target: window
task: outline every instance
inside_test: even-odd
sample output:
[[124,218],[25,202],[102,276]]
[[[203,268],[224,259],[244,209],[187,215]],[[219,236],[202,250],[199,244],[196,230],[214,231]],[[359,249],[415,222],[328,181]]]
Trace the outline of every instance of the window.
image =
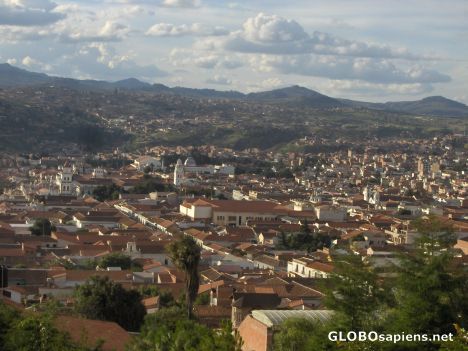
[[224,221],[225,220],[225,216],[217,216],[217,220],[220,221]]
[[229,216],[228,219],[230,221],[236,221],[237,217],[236,219],[236,216]]

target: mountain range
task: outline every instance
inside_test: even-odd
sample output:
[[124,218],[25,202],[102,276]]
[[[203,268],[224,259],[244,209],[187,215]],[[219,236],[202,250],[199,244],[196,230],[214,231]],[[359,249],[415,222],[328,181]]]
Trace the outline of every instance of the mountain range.
[[236,91],[220,91],[212,89],[198,89],[179,87],[171,88],[162,84],[150,84],[133,78],[112,82],[97,80],[80,80],[76,79],[50,76],[42,73],[31,72],[5,63],[0,65],[0,88],[6,89],[27,86],[40,86],[44,85],[91,91],[113,90],[117,89],[135,91],[144,91],[165,94],[173,94],[191,98],[240,100],[297,106],[320,109],[341,108],[359,108],[406,113],[418,115],[449,117],[468,117],[468,105],[440,96],[433,96],[415,101],[404,101],[380,103],[375,103],[349,100],[330,97],[300,86],[294,86],[268,91],[246,94]]

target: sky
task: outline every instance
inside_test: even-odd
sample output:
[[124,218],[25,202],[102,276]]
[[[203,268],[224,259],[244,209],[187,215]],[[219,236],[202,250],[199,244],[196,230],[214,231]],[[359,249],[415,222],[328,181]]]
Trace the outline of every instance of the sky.
[[413,100],[428,96],[441,95],[468,104],[468,0],[253,0],[248,1],[198,0],[0,0],[0,60],[21,68],[56,76],[114,81],[132,77],[149,82],[177,86],[248,92],[269,90],[294,85],[300,85],[331,96],[369,101]]

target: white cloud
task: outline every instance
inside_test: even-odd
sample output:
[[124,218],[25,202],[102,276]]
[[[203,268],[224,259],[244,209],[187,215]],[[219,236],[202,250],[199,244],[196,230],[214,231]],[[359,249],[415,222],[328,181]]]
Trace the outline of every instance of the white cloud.
[[230,85],[232,84],[232,80],[224,76],[218,75],[216,75],[212,78],[210,78],[206,80],[206,83],[210,84],[221,85]]
[[27,27],[5,26],[0,26],[0,43],[15,43],[19,41],[34,41],[43,39],[52,35],[51,30],[46,27]]
[[113,81],[132,77],[143,80],[153,82],[160,78],[168,75],[166,72],[160,69],[155,65],[151,64],[140,64],[135,61],[131,54],[120,54],[111,46],[106,43],[91,43],[82,46],[73,54],[63,56],[56,60],[55,64],[63,69],[65,66],[68,70],[68,73],[76,77],[108,80]]
[[130,30],[128,26],[121,23],[116,22],[108,20],[99,28],[88,28],[84,31],[81,27],[70,28],[67,26],[64,27],[62,32],[58,33],[59,38],[63,42],[106,42],[121,41],[126,37]]
[[205,25],[199,23],[195,23],[191,25],[184,24],[180,25],[176,25],[168,23],[159,23],[154,25],[147,30],[146,35],[160,37],[175,37],[192,35],[195,36],[219,36],[228,34],[229,32],[225,29],[221,27],[213,27]]
[[292,74],[346,80],[360,80],[374,83],[399,84],[422,83],[434,83],[449,82],[452,78],[436,71],[422,68],[418,66],[412,66],[406,69],[402,69],[397,67],[389,60],[366,58],[356,58],[329,56],[303,55],[279,56],[267,55],[253,56],[250,61],[253,68],[262,72],[271,72],[285,74]]
[[162,2],[162,6],[167,7],[186,8],[191,8],[198,7],[201,3],[197,0],[165,0]]
[[237,69],[244,66],[244,63],[241,58],[237,55],[210,54],[202,51],[191,49],[178,49],[178,48],[171,51],[169,59],[172,65],[180,67],[194,66],[205,69],[222,68],[230,70]]
[[426,57],[414,54],[405,48],[374,44],[340,38],[328,33],[318,31],[308,34],[298,22],[275,15],[268,15],[260,13],[256,16],[246,20],[241,30],[231,32],[227,38],[210,41],[204,44],[230,51],[248,53],[260,53],[282,55],[289,55],[310,53],[320,55],[334,55],[341,56],[362,57],[416,59],[421,59]]
[[270,16],[260,13],[256,17],[250,18],[243,24],[243,29],[242,36],[247,40],[254,42],[273,43],[299,41],[310,38],[309,37],[304,30],[296,21],[285,19],[276,15]]
[[65,18],[65,14],[56,12],[53,11],[57,7],[56,3],[46,0],[0,0],[0,25],[29,26],[42,26],[51,24]]
[[27,56],[23,58],[22,61],[21,61],[24,66],[31,67],[39,65],[41,63],[37,60],[36,60],[29,56]]
[[336,96],[342,95],[344,93],[360,94],[380,96],[389,94],[406,95],[417,95],[430,93],[434,90],[431,84],[423,83],[388,84],[376,83],[371,83],[363,81],[337,80],[330,80],[328,84],[326,85],[325,90]]

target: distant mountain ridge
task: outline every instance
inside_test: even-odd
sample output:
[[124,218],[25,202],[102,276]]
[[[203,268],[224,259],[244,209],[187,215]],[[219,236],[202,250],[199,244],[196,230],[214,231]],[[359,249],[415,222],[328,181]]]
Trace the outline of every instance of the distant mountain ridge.
[[245,94],[237,91],[220,91],[212,89],[197,89],[181,87],[175,87],[171,88],[162,84],[152,84],[141,81],[135,78],[130,78],[113,82],[97,80],[82,80],[49,76],[43,73],[32,72],[6,64],[0,64],[0,88],[12,88],[26,86],[52,85],[75,89],[96,91],[105,90],[124,89],[134,91],[146,91],[165,94],[174,94],[186,97],[218,99],[233,99],[277,104],[281,103],[289,105],[299,105],[311,108],[321,109],[338,108],[364,108],[376,110],[392,111],[424,115],[448,117],[468,117],[468,106],[459,102],[440,96],[433,96],[415,101],[404,101],[380,103],[373,103],[334,98],[319,93],[313,90],[298,86],[294,86],[261,92]]

